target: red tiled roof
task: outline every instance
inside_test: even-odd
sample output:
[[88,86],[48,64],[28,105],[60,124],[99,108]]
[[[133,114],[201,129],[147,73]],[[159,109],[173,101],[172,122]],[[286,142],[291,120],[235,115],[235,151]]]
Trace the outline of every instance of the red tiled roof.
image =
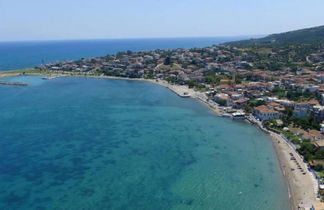
[[254,109],[260,112],[267,113],[279,113],[277,111],[270,109],[266,106],[264,105],[260,105],[262,106],[255,107]]

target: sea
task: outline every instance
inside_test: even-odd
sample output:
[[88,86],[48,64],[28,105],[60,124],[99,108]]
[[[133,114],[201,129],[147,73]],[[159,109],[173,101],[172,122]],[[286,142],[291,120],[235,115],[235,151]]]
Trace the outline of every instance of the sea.
[[10,70],[28,68],[34,67],[43,64],[54,62],[70,60],[78,60],[78,59],[116,54],[117,52],[130,50],[135,52],[138,51],[143,51],[159,49],[189,48],[196,47],[204,47],[225,42],[249,38],[246,36],[242,36],[238,37],[215,37],[193,38],[162,38],[140,39],[118,39],[96,40],[90,40],[44,41],[31,41],[9,42],[0,42],[0,70]]
[[[0,80],[23,82],[29,86],[0,86],[0,209],[9,210],[131,210],[135,209],[148,210],[252,210],[290,210],[287,186],[281,171],[270,137],[255,127],[243,122],[218,117],[209,109],[196,100],[188,98],[181,98],[166,88],[145,82],[77,77],[64,77],[46,80],[39,76],[4,77]],[[29,67],[26,57],[21,60],[1,62],[5,69]],[[87,57],[83,46],[78,55],[61,58],[68,59]],[[100,52],[89,52],[88,56],[101,56]],[[31,51],[34,58],[43,53]],[[15,53],[29,55],[27,50],[22,52]],[[52,60],[59,59],[60,55],[55,55]],[[45,56],[49,54],[42,45]],[[17,50],[24,47],[17,45]],[[65,48],[60,46],[58,52]],[[143,50],[148,47],[138,49]]]

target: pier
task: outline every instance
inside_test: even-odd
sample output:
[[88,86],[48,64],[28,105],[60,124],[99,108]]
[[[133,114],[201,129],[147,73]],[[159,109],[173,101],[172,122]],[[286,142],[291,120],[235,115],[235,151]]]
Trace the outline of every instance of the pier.
[[0,81],[0,85],[6,85],[21,86],[27,86],[27,83],[17,82],[2,81]]

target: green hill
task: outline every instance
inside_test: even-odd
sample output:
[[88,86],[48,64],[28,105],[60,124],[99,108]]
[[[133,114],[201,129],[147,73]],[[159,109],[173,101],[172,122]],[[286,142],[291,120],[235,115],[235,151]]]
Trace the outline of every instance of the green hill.
[[316,44],[320,43],[323,44],[324,42],[324,26],[318,26],[320,27],[316,27],[304,29],[293,31],[277,34],[273,34],[265,37],[264,38],[245,40],[226,43],[227,44],[235,46],[243,47],[262,46],[269,46],[284,45],[305,44]]

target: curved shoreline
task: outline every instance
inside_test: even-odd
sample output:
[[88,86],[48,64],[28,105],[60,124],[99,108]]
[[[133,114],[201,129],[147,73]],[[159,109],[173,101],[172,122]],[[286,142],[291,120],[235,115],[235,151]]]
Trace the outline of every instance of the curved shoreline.
[[[273,147],[275,150],[278,160],[282,174],[287,186],[288,195],[289,199],[290,207],[293,210],[297,209],[300,204],[310,204],[320,206],[320,209],[324,209],[323,204],[316,199],[318,191],[318,184],[316,179],[311,171],[309,171],[307,165],[303,161],[303,159],[291,145],[280,135],[268,130],[263,127],[261,123],[253,122],[253,126],[254,125],[263,131],[271,137]],[[142,79],[129,79],[132,80],[141,81],[145,81],[149,82],[166,87],[177,94],[182,97],[183,91],[189,92],[191,98],[197,99],[200,102],[206,106],[211,110],[218,116],[222,116],[222,111],[217,104],[213,102],[209,102],[206,97],[204,98],[203,94],[193,90],[185,86],[172,85],[164,81],[158,81]],[[290,159],[291,158],[290,153],[295,157],[298,164],[302,167],[306,174],[304,175],[296,169],[297,167],[295,162]],[[107,79],[124,79],[119,77],[110,78]]]
[[[308,170],[306,165],[300,156],[283,137],[266,129],[258,122],[250,121],[254,125],[255,125],[270,136],[279,162],[281,171],[287,185],[289,201],[291,209],[297,209],[299,204],[303,203],[320,204],[322,207],[322,203],[316,200],[317,191],[318,187],[315,179],[312,173]],[[222,116],[222,111],[216,103],[208,101],[205,94],[198,92],[185,86],[168,84],[170,83],[162,80],[158,80],[138,78],[131,78],[108,76],[103,76],[72,74],[50,74],[50,75],[38,73],[32,73],[25,76],[34,75],[58,77],[86,77],[104,79],[126,80],[133,81],[149,82],[167,88],[176,94],[181,97],[190,97],[196,99],[206,106],[218,116]],[[296,169],[294,161],[290,160],[290,156],[289,152],[293,154],[299,164],[307,173],[304,175]],[[13,76],[20,76],[20,73],[14,74],[4,75],[0,73],[0,77]]]

